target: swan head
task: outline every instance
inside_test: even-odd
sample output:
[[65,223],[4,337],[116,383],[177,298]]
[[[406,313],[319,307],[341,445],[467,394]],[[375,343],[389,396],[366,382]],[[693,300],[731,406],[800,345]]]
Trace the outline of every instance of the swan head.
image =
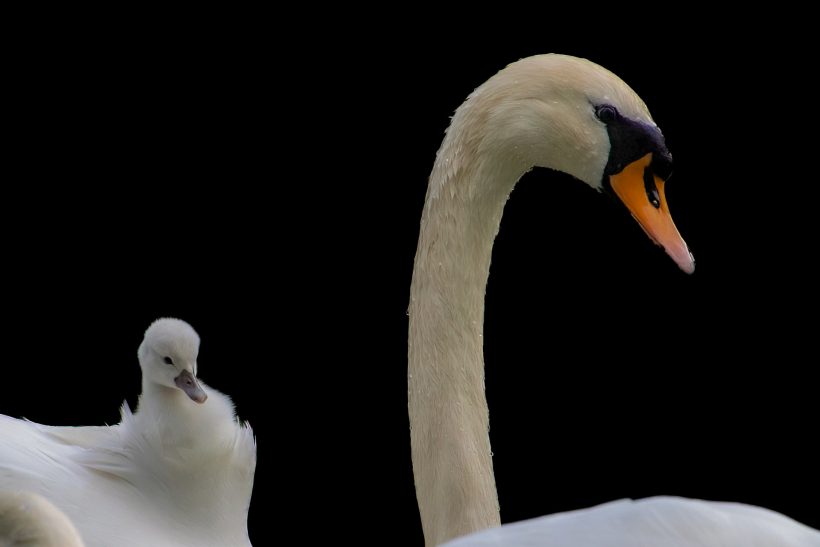
[[665,250],[684,272],[694,272],[694,259],[674,224],[666,201],[664,185],[672,171],[672,159],[663,136],[640,97],[617,76],[600,66],[587,60],[563,55],[549,54],[526,58],[508,66],[475,91],[471,98],[481,105],[487,130],[483,132],[490,141],[481,144],[516,159],[527,168],[534,166],[546,167],[567,173],[596,189],[610,191],[623,203],[651,239]]
[[169,388],[182,390],[195,403],[204,403],[208,396],[197,381],[197,361],[200,339],[195,330],[187,323],[178,319],[165,318],[157,320],[150,325],[138,350],[138,355],[144,379]]

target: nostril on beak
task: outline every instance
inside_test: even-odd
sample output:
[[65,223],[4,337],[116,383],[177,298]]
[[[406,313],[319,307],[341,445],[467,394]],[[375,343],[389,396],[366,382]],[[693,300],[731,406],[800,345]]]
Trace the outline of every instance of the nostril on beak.
[[188,370],[183,370],[174,380],[175,384],[181,389],[193,400],[198,403],[203,403],[207,399],[207,395],[199,385],[195,377]]

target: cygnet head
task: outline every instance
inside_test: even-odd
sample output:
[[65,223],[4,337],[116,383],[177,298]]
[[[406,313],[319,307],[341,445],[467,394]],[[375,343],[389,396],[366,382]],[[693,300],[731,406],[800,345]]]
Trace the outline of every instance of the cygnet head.
[[78,532],[68,517],[43,497],[27,492],[6,491],[0,493],[0,547],[83,547],[83,543]]
[[138,354],[144,380],[170,388],[180,390],[197,403],[204,403],[208,396],[197,381],[197,359],[200,340],[198,335],[190,325],[182,320],[171,318],[157,319],[146,331],[143,341],[139,347]]
[[567,173],[596,189],[611,191],[622,201],[650,238],[657,244],[687,273],[694,271],[694,260],[673,222],[666,202],[664,186],[672,170],[672,157],[666,147],[663,135],[652,119],[645,104],[631,88],[613,73],[588,60],[562,55],[549,54],[526,58],[508,66],[475,91],[471,98],[485,115],[482,133],[490,138],[482,146],[520,159],[527,168],[534,166],[546,167]]

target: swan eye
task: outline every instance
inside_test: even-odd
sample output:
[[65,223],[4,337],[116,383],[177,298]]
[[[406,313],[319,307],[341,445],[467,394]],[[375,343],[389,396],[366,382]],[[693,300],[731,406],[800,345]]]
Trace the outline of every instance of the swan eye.
[[169,365],[173,365],[174,364],[172,359],[171,358],[166,356],[166,357],[163,358],[164,363]]
[[607,124],[612,122],[616,120],[618,114],[616,109],[610,105],[601,105],[595,108],[595,114],[598,119],[604,123]]

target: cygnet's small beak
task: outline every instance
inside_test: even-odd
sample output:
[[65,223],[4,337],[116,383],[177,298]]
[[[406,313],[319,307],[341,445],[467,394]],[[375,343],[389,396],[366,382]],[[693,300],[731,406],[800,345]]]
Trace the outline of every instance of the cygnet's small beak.
[[176,385],[189,396],[189,398],[198,403],[203,403],[207,400],[207,395],[198,383],[195,377],[188,370],[183,370],[174,380]]

